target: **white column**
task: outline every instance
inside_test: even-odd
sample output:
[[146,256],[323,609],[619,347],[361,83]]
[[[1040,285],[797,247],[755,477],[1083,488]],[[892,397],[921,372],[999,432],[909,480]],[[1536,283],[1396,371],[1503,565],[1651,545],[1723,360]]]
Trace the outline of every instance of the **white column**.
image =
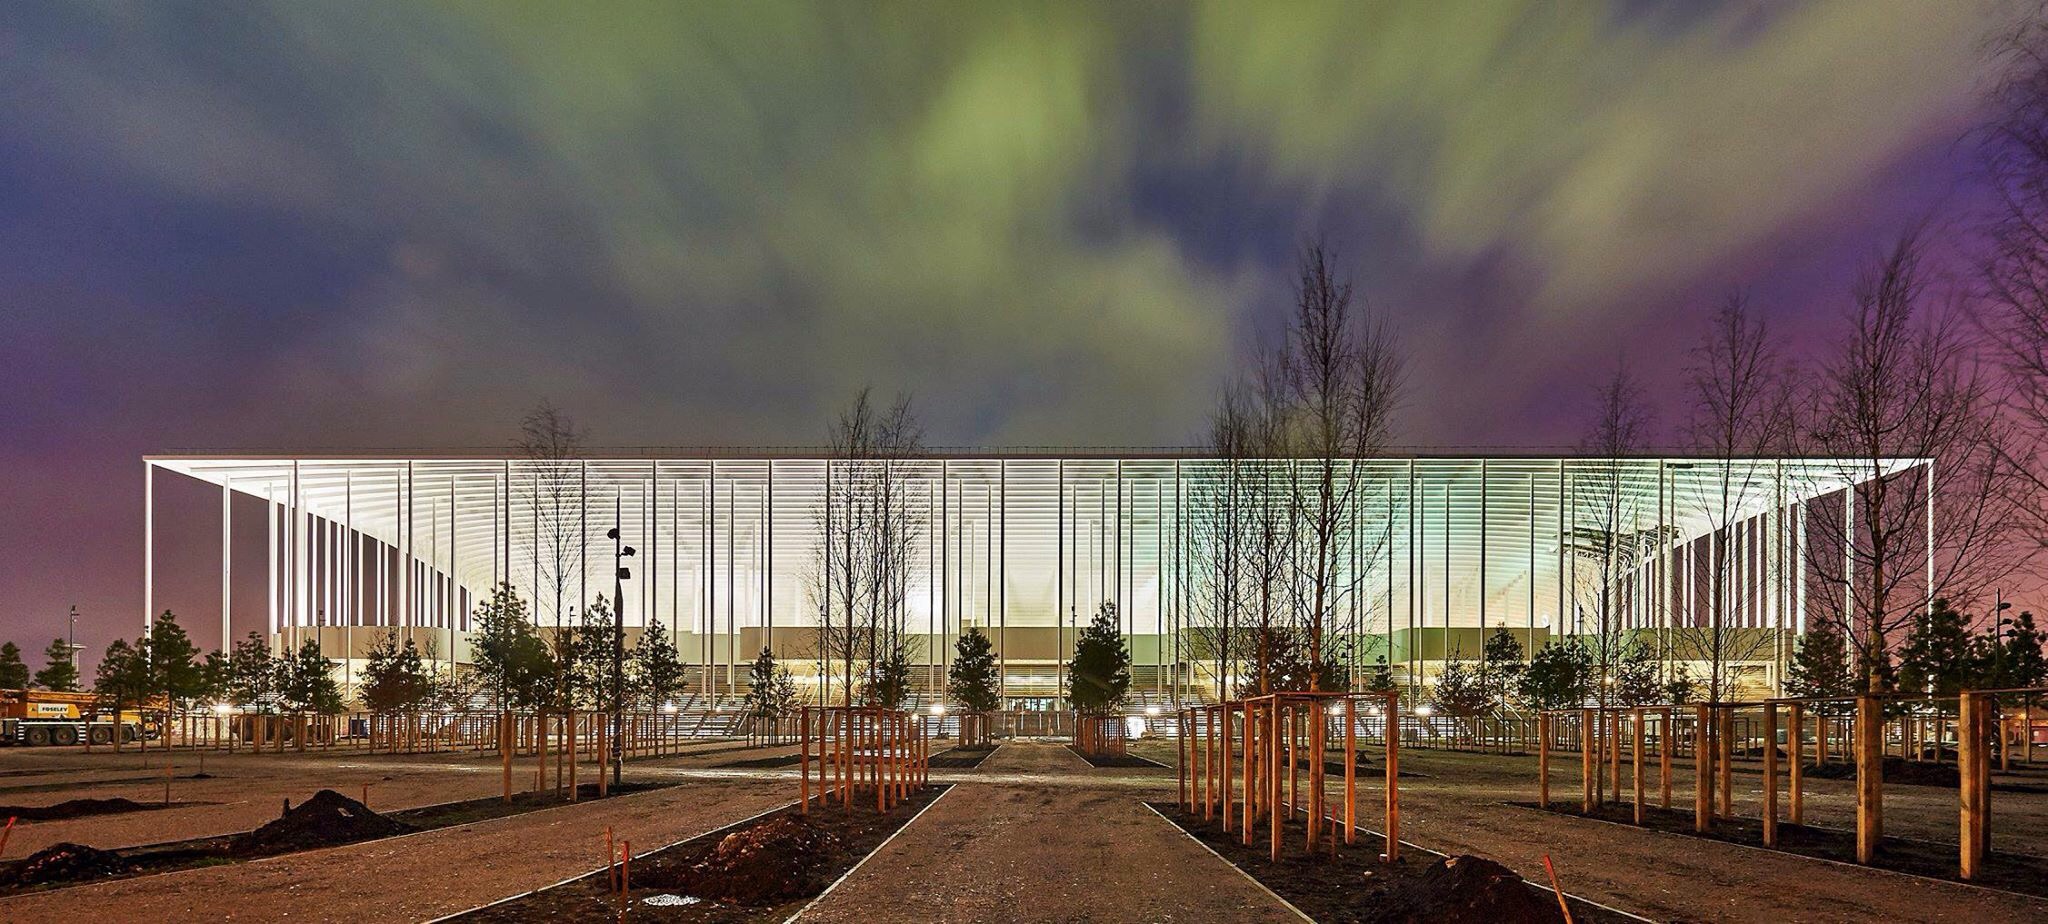
[[451,471],[449,476],[448,557],[445,583],[447,599],[446,626],[449,633],[449,646],[447,651],[451,673],[454,668],[456,631],[462,614],[460,588],[457,577],[459,564],[458,558],[459,518],[457,513],[458,507],[457,475]]
[[[588,460],[579,460],[579,587],[578,591],[579,607],[588,607],[590,602],[587,584],[588,575],[587,552],[589,531],[588,526],[588,484],[587,480]],[[623,619],[615,612],[614,619]],[[613,601],[615,607],[621,602]],[[650,558],[654,557],[650,550]]]
[[[999,494],[997,530],[999,534],[996,556],[991,568],[997,582],[997,613],[1003,653],[1001,691],[1007,705],[1007,464],[1007,460],[998,460],[999,478],[998,488]],[[1121,459],[1118,463],[1119,485],[1119,502],[1121,502]],[[1123,619],[1124,604],[1119,600],[1119,617]]]
[[1557,557],[1558,617],[1551,633],[1553,637],[1562,635],[1570,624],[1567,612],[1566,523],[1567,507],[1565,459],[1558,459],[1558,525],[1557,532],[1558,552]]
[[1751,521],[1747,519],[1737,519],[1731,524],[1729,553],[1732,565],[1729,571],[1729,582],[1728,595],[1731,601],[1730,609],[1734,628],[1748,628],[1751,624],[1752,611],[1750,591],[1751,587],[1750,533]]
[[282,606],[282,598],[280,594],[279,543],[279,506],[275,497],[274,486],[266,485],[266,492],[268,583],[267,601],[268,613],[268,633],[275,635],[279,629]]
[[[939,592],[940,632],[942,645],[951,643],[952,627],[957,624],[952,611],[954,603],[953,563],[959,558],[953,551],[956,541],[953,536],[950,518],[952,504],[950,470],[950,460],[941,460],[939,498]],[[1063,619],[1063,614],[1055,614]]]
[[1655,632],[1656,642],[1660,660],[1666,657],[1664,639],[1669,617],[1668,595],[1669,557],[1668,513],[1666,492],[1668,471],[1667,460],[1660,459],[1657,464],[1656,537],[1650,569],[1651,587],[1648,605],[1652,610],[1651,623]]
[[327,600],[323,622],[327,625],[338,625],[337,620],[341,613],[342,591],[339,580],[340,548],[338,523],[327,518],[323,532],[323,540],[326,546],[323,564],[325,571],[324,579]]
[[1853,483],[1844,489],[1844,565],[1843,578],[1844,600],[1844,631],[1851,640],[1856,639],[1853,574],[1855,533],[1854,528],[1854,505],[1855,487]]
[[[1419,623],[1419,608],[1420,572],[1418,532],[1419,528],[1417,493],[1416,461],[1411,458],[1407,464],[1407,492],[1406,497],[1408,578],[1405,589],[1408,628],[1410,632],[1407,656],[1404,660],[1407,671],[1407,680],[1412,692],[1416,682],[1415,639]],[[1389,660],[1391,665],[1392,653],[1390,649]]]
[[[1926,580],[1927,588],[1924,612],[1931,612],[1936,588],[1935,537],[1935,507],[1936,501],[1934,460],[1930,458],[1927,463],[1926,530]],[[1996,612],[1991,615],[1995,624],[1999,616]]]
[[[1175,521],[1173,554],[1174,606],[1172,625],[1172,700],[1174,708],[1178,711],[1183,683],[1181,642],[1186,603],[1185,568],[1185,543],[1183,525],[1185,505],[1181,460],[1175,457],[1174,466]],[[1356,679],[1354,670],[1353,684]]]
[[1478,576],[1478,611],[1482,652],[1487,637],[1488,619],[1489,511],[1488,513],[1490,465],[1487,459],[1483,458],[1479,461],[1481,465],[1481,486],[1479,506],[1480,518],[1480,564]]
[[1808,518],[1805,501],[1795,501],[1793,508],[1793,562],[1795,577],[1793,588],[1794,620],[1796,631],[1802,634],[1807,631],[1806,595],[1807,591],[1807,553],[1808,539],[1806,534]]
[[725,690],[732,691],[736,640],[739,633],[739,577],[734,567],[738,557],[735,542],[739,533],[739,479],[730,476],[725,485]]
[[231,633],[232,593],[231,589],[233,556],[232,549],[231,476],[223,474],[221,512],[222,529],[221,538],[221,639],[220,646],[223,653],[232,646]]
[[426,613],[425,624],[431,629],[437,629],[442,626],[445,616],[442,605],[444,582],[442,578],[440,552],[441,524],[439,499],[430,495],[429,540],[429,554],[421,569],[424,586],[421,593],[421,601]]
[[1535,618],[1537,566],[1536,554],[1538,529],[1536,475],[1533,469],[1529,474],[1527,542],[1527,561],[1526,596],[1524,652],[1525,657],[1534,655],[1534,622]]
[[375,571],[378,591],[375,608],[375,624],[381,627],[389,625],[390,611],[390,548],[380,540],[375,545],[377,556]]
[[[345,497],[343,531],[347,542],[343,555],[343,569],[348,578],[344,601],[344,616],[343,625],[352,627],[361,623],[362,586],[359,561],[360,555],[361,536],[353,530],[353,467],[345,472]],[[349,654],[354,654],[351,646]]]
[[408,460],[405,467],[404,481],[399,488],[399,516],[402,524],[403,550],[400,556],[400,624],[409,630],[418,625],[415,597],[415,577],[416,559],[413,529],[413,511],[414,461]]
[[1687,628],[1698,628],[1697,605],[1697,579],[1695,562],[1699,551],[1698,547],[1699,539],[1695,538],[1686,542],[1682,547],[1685,557],[1683,563],[1685,624]]
[[671,642],[679,636],[676,632],[682,620],[682,478],[674,477],[668,485],[668,633]]
[[[698,625],[699,665],[703,691],[706,696],[710,695],[713,676],[712,656],[714,652],[711,639],[714,623],[714,571],[713,521],[715,514],[715,492],[717,459],[710,460],[699,509],[700,521],[700,575]],[[827,518],[831,516],[831,496],[829,488],[829,461],[828,463]],[[827,553],[828,613],[829,607],[830,559],[828,547]],[[825,660],[829,671],[829,655]]]
[[1708,535],[1710,560],[1715,563],[1709,567],[1708,582],[1708,595],[1711,602],[1710,627],[1716,629],[1726,629],[1728,604],[1727,586],[1728,582],[1726,561],[1727,549],[1721,531],[1714,531]]
[[153,625],[154,609],[153,559],[154,541],[154,507],[153,500],[154,464],[145,459],[145,482],[144,603],[144,626],[146,630]]
[[302,509],[300,504],[301,464],[295,459],[292,464],[290,480],[287,533],[287,556],[289,560],[288,585],[287,591],[290,602],[285,615],[285,630],[289,638],[288,645],[295,644],[297,639],[297,627],[300,623],[304,607],[302,562],[301,555]]
[[[1165,659],[1168,649],[1166,642],[1167,612],[1167,551],[1165,543],[1164,514],[1164,486],[1155,480],[1155,533],[1154,537],[1155,549],[1155,666],[1165,667],[1159,662]],[[1159,688],[1163,678],[1155,674],[1155,691]]]

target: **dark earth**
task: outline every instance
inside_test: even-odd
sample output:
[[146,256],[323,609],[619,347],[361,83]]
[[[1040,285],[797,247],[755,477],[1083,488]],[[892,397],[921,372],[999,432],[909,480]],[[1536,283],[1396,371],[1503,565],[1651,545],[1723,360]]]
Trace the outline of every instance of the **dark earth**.
[[943,793],[946,786],[934,786],[917,793],[885,814],[863,799],[851,809],[814,800],[807,815],[792,806],[634,858],[627,872],[629,901],[622,903],[612,882],[612,871],[602,870],[550,888],[476,910],[458,919],[466,922],[577,921],[617,921],[623,913],[634,920],[693,922],[781,922],[831,885]]
[[0,806],[0,817],[15,817],[22,821],[45,821],[78,818],[91,816],[152,810],[173,807],[162,803],[140,803],[124,798],[86,798],[69,800],[47,806]]
[[1067,745],[1067,749],[1095,768],[1162,768],[1167,765],[1146,758],[1131,754],[1092,754],[1072,745]]
[[927,760],[931,769],[974,769],[996,751],[997,745],[985,746],[962,746],[951,748],[934,755]]
[[[510,804],[497,797],[456,801],[380,815],[357,800],[324,788],[297,805],[285,803],[279,818],[242,833],[104,850],[71,843],[55,844],[25,859],[0,866],[0,895],[21,891],[73,886],[100,880],[245,861],[361,842],[521,813],[565,804],[551,794],[517,793]],[[63,818],[165,807],[116,799],[108,800],[76,800],[50,807],[71,812]],[[633,783],[612,789],[620,795],[670,786],[674,783]],[[596,798],[596,784],[579,785],[579,797]]]
[[[1873,866],[1924,877],[1960,882],[1957,844],[1888,836],[1881,839]],[[1643,827],[1669,834],[1703,838],[1763,848],[1762,821],[1745,817],[1716,817],[1706,834],[1696,833],[1694,811],[1645,806]],[[2048,899],[2048,859],[1998,851],[1987,854],[1985,866],[1971,884]],[[1778,846],[1771,849],[1844,863],[1856,862],[1855,831],[1814,825],[1795,825],[1782,821],[1778,824]],[[1597,807],[1591,817],[1633,826],[1633,807],[1626,803],[1608,803]],[[1554,802],[1549,811],[1580,817],[1578,803]],[[1533,802],[1510,802],[1517,807],[1543,810]]]
[[[1445,857],[1407,846],[1396,864],[1380,861],[1384,840],[1361,829],[1355,844],[1309,858],[1304,852],[1305,826],[1294,820],[1283,826],[1284,849],[1279,861],[1270,859],[1268,829],[1261,824],[1248,848],[1239,831],[1224,832],[1220,825],[1167,801],[1150,803],[1160,813],[1315,920],[1327,924],[1491,924],[1498,922],[1564,922],[1554,892],[1533,886],[1499,863],[1471,855]],[[1574,922],[1604,922],[1630,920],[1624,916],[1576,899],[1569,899]]]

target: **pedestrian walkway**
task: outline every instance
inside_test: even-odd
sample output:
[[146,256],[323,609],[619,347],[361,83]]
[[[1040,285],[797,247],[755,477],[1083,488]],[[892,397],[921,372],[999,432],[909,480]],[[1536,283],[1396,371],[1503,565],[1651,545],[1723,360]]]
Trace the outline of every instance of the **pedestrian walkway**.
[[1070,777],[1120,771],[1095,771],[1059,744],[1023,741],[1006,744],[979,767],[998,781],[962,781],[799,919],[806,922],[925,921],[1175,921],[1296,922],[1300,919],[1268,893],[1143,805],[1128,785],[1044,785],[1000,781],[1058,773]]

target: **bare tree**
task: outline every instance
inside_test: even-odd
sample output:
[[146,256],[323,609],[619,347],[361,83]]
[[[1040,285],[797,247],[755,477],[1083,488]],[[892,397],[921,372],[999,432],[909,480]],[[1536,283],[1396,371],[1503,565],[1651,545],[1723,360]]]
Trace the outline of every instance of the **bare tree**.
[[[2033,16],[2026,20],[1995,49],[2004,72],[1990,94],[1996,115],[1981,132],[1987,172],[1998,197],[1984,230],[1989,249],[1981,267],[1985,304],[1991,309],[1982,320],[1997,347],[2005,376],[2005,404],[2019,430],[2005,460],[2014,469],[2016,478],[2037,498],[2048,494],[2048,464],[2040,448],[2048,442],[2048,18]],[[2019,524],[2036,550],[2048,545],[2048,506],[2037,502],[2014,505]]]
[[1191,494],[1192,549],[1200,566],[1195,604],[1187,624],[1195,648],[1216,664],[1215,686],[1219,700],[1242,694],[1235,681],[1250,674],[1245,643],[1238,637],[1244,626],[1248,552],[1256,522],[1250,513],[1259,467],[1265,464],[1249,395],[1241,385],[1226,388],[1212,417],[1207,442],[1212,461],[1198,471]]
[[924,456],[922,427],[911,409],[908,396],[899,396],[881,419],[878,449],[871,461],[866,498],[871,507],[866,520],[873,532],[867,548],[870,575],[869,586],[870,673],[866,684],[872,704],[899,706],[910,688],[909,670],[917,653],[907,631],[909,586],[917,548],[926,527],[921,492],[911,488]]
[[1262,369],[1250,396],[1247,438],[1254,461],[1244,495],[1250,540],[1245,549],[1244,577],[1249,583],[1245,593],[1253,607],[1247,651],[1250,681],[1260,695],[1294,685],[1297,626],[1292,622],[1297,610],[1288,605],[1294,593],[1291,562],[1297,536],[1287,503],[1294,466],[1281,435],[1281,391],[1270,366]]
[[515,447],[524,458],[525,478],[521,486],[534,524],[532,553],[536,575],[535,598],[552,601],[552,624],[560,630],[574,579],[580,578],[586,494],[582,465],[586,433],[550,402],[543,400],[524,416]]
[[1332,254],[1320,243],[1306,247],[1299,260],[1295,305],[1285,343],[1273,361],[1272,390],[1283,456],[1291,465],[1285,480],[1296,622],[1303,634],[1315,689],[1327,684],[1333,659],[1325,651],[1337,643],[1349,648],[1354,630],[1339,616],[1359,591],[1363,575],[1349,562],[1376,559],[1382,530],[1362,528],[1358,512],[1374,486],[1367,462],[1385,452],[1404,380],[1404,363],[1385,321],[1354,312],[1352,287],[1332,265]]
[[1741,664],[1788,653],[1781,640],[1759,630],[1738,627],[1762,624],[1749,613],[1756,599],[1733,585],[1738,549],[1730,537],[1739,523],[1785,503],[1779,469],[1758,470],[1759,460],[1785,453],[1795,433],[1792,380],[1771,341],[1766,323],[1752,312],[1740,293],[1729,296],[1714,313],[1708,332],[1692,352],[1687,375],[1691,407],[1684,433],[1695,453],[1713,462],[1703,473],[1693,470],[1691,504],[1708,523],[1706,566],[1700,575],[1708,585],[1704,618],[1675,628],[1671,654],[1705,664],[1705,700],[1717,703],[1728,698]]
[[832,425],[825,511],[819,522],[821,557],[816,570],[813,596],[821,611],[820,658],[828,683],[832,669],[841,670],[842,704],[850,706],[863,687],[869,699],[900,700],[904,671],[913,653],[906,633],[907,595],[914,550],[925,526],[911,483],[924,452],[922,430],[905,396],[886,408],[878,407],[865,387]]
[[2018,474],[1990,379],[1980,373],[1955,309],[1933,306],[1918,233],[1908,233],[1864,271],[1855,288],[1846,333],[1818,371],[1809,439],[1818,454],[1833,461],[1832,480],[1842,488],[1843,503],[1810,503],[1809,564],[1817,578],[1840,590],[1840,597],[1823,600],[1820,617],[1838,620],[1857,651],[1861,680],[1871,692],[1887,688],[1889,644],[1934,598],[1946,598],[1963,609],[2018,564],[2007,534],[2014,517]]
[[1224,390],[1207,439],[1215,459],[1195,490],[1197,552],[1204,564],[1194,632],[1218,663],[1222,696],[1287,689],[1332,689],[1348,685],[1360,626],[1343,617],[1347,607],[1363,612],[1363,563],[1378,559],[1389,538],[1384,522],[1368,525],[1364,515],[1374,491],[1390,489],[1371,480],[1369,462],[1386,451],[1403,381],[1403,361],[1385,324],[1354,311],[1352,286],[1341,278],[1327,249],[1318,243],[1303,250],[1284,339],[1257,362],[1251,375]]
[[[1621,578],[1631,569],[1641,553],[1640,516],[1630,479],[1639,465],[1637,458],[1647,445],[1654,419],[1639,384],[1626,366],[1618,363],[1612,376],[1595,390],[1596,412],[1582,444],[1583,459],[1573,467],[1570,515],[1565,541],[1575,559],[1589,564],[1588,574],[1573,587],[1573,608],[1580,608],[1579,596],[1590,591],[1594,620],[1590,650],[1594,656],[1599,702],[1608,705],[1614,671],[1628,644],[1619,630],[1616,601]],[[1575,628],[1585,635],[1585,627],[1575,618]]]

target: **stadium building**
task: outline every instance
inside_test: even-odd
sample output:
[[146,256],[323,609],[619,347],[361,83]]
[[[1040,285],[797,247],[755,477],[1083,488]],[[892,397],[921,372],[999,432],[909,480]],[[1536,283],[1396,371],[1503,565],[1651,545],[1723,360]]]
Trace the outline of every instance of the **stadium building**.
[[[623,598],[629,642],[652,619],[669,628],[689,668],[691,695],[714,704],[744,693],[748,665],[765,646],[793,668],[800,683],[817,684],[822,536],[863,464],[805,451],[619,450],[548,462],[493,452],[336,455],[163,455],[146,457],[145,617],[158,611],[159,501],[167,473],[219,492],[219,613],[179,611],[198,642],[210,643],[216,614],[222,645],[261,620],[279,645],[318,635],[326,652],[354,671],[375,634],[399,626],[451,668],[466,663],[475,607],[501,582],[517,588],[540,626],[573,625],[584,601],[613,592],[612,527],[636,550]],[[1679,663],[1697,659],[1695,637],[1718,624],[1745,686],[1772,690],[1812,608],[1840,606],[1841,585],[1824,583],[1809,565],[1814,529],[1842,529],[1846,489],[1880,474],[1869,463],[1811,459],[1591,458],[1410,454],[1361,461],[1341,535],[1339,592],[1329,607],[1359,678],[1381,656],[1405,683],[1423,682],[1449,658],[1477,658],[1487,633],[1505,627],[1531,650],[1555,638],[1599,632],[1603,609],[1611,624]],[[901,617],[919,668],[913,685],[925,699],[939,694],[956,638],[977,627],[993,639],[1011,708],[1054,708],[1075,634],[1103,601],[1114,601],[1135,657],[1133,692],[1148,703],[1212,697],[1220,670],[1212,643],[1220,485],[1253,469],[1281,481],[1315,462],[1222,462],[1191,451],[1047,450],[938,451],[894,465],[892,480],[907,521]],[[195,524],[184,522],[178,561],[193,561]],[[1902,458],[1881,466],[1886,478],[1929,463]],[[248,568],[264,569],[262,600],[250,600]],[[1813,505],[1832,503],[1818,525]]]

